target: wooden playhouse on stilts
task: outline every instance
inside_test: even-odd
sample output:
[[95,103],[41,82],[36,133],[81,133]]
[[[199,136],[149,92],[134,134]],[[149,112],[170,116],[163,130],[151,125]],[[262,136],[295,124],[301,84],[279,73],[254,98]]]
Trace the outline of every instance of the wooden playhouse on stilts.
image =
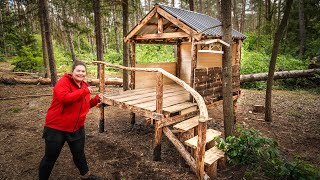
[[[213,140],[215,136],[220,136],[221,132],[207,128],[208,115],[207,107],[213,107],[222,102],[222,46],[231,46],[232,50],[233,70],[233,84],[234,102],[236,102],[240,91],[240,74],[239,69],[241,58],[241,43],[245,36],[237,31],[232,31],[233,40],[232,44],[227,44],[221,40],[222,33],[221,22],[206,15],[189,11],[156,4],[154,8],[134,27],[124,39],[125,43],[130,43],[130,67],[103,63],[102,68],[106,66],[128,70],[130,74],[130,89],[116,94],[105,94],[103,102],[108,105],[130,110],[133,124],[134,122],[134,114],[138,113],[155,123],[154,160],[161,160],[161,140],[163,132],[174,145],[186,162],[197,175],[199,180],[209,176],[213,179],[217,176],[217,165],[224,162],[224,153],[216,148]],[[176,62],[167,63],[137,64],[135,58],[135,44],[168,44],[176,46]],[[104,79],[102,78],[100,84],[104,84]]]

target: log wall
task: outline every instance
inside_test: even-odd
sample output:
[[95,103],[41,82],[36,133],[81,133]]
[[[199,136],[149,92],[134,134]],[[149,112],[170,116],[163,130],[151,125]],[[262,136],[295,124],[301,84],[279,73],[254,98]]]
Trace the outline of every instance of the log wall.
[[[215,67],[211,68],[199,68],[195,69],[194,86],[195,90],[201,95],[202,95],[206,103],[206,104],[210,104],[221,99],[222,99],[222,68],[220,67]],[[240,74],[239,65],[233,65],[233,93],[235,94],[239,94],[240,92]]]
[[[181,62],[180,75],[180,79],[181,79],[190,85],[191,79],[190,80],[191,74],[191,59],[192,61],[191,52],[192,48],[191,46],[191,42],[186,42],[188,43],[181,43],[180,50],[181,48]],[[222,55],[220,54],[211,53],[203,52],[197,52],[197,63],[196,67],[199,68],[207,68],[218,67],[222,67]],[[240,55],[240,51],[239,47],[242,45],[238,44],[241,42],[240,41],[232,43],[232,63],[233,65],[238,64],[240,63],[240,59],[241,59]],[[201,45],[198,45],[197,49],[199,50],[201,49]],[[207,50],[208,48],[206,47],[202,50]],[[217,48],[213,50],[220,50]]]

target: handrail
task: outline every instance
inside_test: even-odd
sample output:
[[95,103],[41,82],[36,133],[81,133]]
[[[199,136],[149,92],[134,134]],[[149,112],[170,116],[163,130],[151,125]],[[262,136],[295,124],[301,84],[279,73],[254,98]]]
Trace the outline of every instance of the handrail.
[[198,144],[196,152],[196,166],[191,168],[195,170],[199,180],[200,180],[204,179],[205,175],[204,168],[204,156],[205,148],[207,123],[205,122],[209,119],[208,117],[208,113],[206,105],[202,96],[196,91],[183,81],[170,73],[166,71],[161,68],[138,68],[128,67],[122,66],[100,61],[92,61],[92,63],[97,64],[103,64],[109,67],[119,68],[120,69],[134,71],[158,72],[160,72],[161,73],[170,79],[174,81],[181,86],[193,96],[196,101],[199,108],[200,113],[198,129]]
[[103,64],[109,67],[112,67],[126,70],[135,71],[157,72],[160,72],[167,77],[174,81],[181,86],[191,94],[195,99],[198,105],[200,112],[200,117],[199,121],[202,122],[206,122],[204,121],[208,120],[208,113],[205,102],[200,94],[192,88],[186,83],[180,79],[170,73],[166,71],[161,68],[138,68],[126,67],[121,65],[117,65],[105,62],[97,61],[92,61],[92,63],[97,64]]

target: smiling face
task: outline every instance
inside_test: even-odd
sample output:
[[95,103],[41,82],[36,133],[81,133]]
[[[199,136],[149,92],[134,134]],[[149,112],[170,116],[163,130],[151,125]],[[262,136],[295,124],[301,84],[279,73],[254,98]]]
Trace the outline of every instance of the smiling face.
[[81,65],[77,65],[74,69],[72,73],[72,76],[74,80],[77,84],[81,83],[85,78],[86,74],[86,70],[85,66]]

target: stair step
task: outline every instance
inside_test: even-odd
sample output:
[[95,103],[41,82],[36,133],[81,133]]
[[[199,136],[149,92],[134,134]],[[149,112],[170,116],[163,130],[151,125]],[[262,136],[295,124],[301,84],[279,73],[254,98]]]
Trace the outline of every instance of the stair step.
[[197,126],[198,124],[199,116],[194,116],[196,117],[193,117],[189,119],[183,121],[173,126],[173,128],[177,129],[182,132],[188,131],[189,130]]
[[220,150],[216,147],[212,147],[212,148],[206,151],[205,152],[205,156],[204,161],[206,166],[209,166],[221,158],[225,157],[224,156],[224,152],[221,150]]
[[179,112],[183,110],[187,109],[191,107],[197,107],[197,103],[185,102],[183,103],[178,104],[163,108],[163,111],[171,113]]
[[[206,143],[210,142],[216,137],[220,136],[222,133],[219,131],[218,131],[211,129],[207,129],[206,136]],[[198,136],[196,136],[186,141],[185,142],[186,145],[194,149],[197,148]]]

